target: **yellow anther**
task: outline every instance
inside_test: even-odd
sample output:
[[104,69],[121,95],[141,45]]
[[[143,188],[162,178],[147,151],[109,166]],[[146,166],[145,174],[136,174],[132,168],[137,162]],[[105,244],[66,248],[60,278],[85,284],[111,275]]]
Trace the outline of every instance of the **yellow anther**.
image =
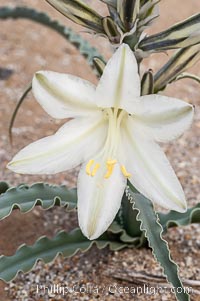
[[114,165],[118,162],[115,160],[110,160],[106,162],[107,167],[107,171],[104,177],[104,178],[108,179],[112,174],[114,169]]
[[86,174],[90,176],[92,175],[91,168],[91,167],[94,163],[94,160],[89,160],[89,161],[86,166]]
[[112,174],[114,167],[114,165],[111,166],[111,164],[108,168],[107,166],[107,171],[104,177],[106,179],[108,179]]
[[113,165],[117,163],[117,160],[109,160],[106,162],[107,166]]
[[127,172],[127,171],[124,165],[122,165],[121,168],[121,170],[123,174],[126,178],[130,178],[131,176],[131,174]]
[[94,168],[91,174],[92,177],[95,176],[95,175],[97,171],[100,167],[100,165],[101,164],[97,163]]

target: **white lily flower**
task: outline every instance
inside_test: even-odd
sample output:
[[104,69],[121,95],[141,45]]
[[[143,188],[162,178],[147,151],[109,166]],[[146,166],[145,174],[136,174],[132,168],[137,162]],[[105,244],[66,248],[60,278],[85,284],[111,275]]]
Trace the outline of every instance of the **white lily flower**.
[[82,164],[78,179],[78,212],[79,224],[85,236],[92,240],[99,237],[110,225],[118,212],[126,185],[127,179],[144,195],[152,201],[167,208],[181,212],[186,211],[186,203],[183,190],[172,168],[165,155],[156,142],[160,141],[165,142],[178,137],[190,126],[193,116],[193,106],[183,101],[173,98],[157,95],[140,96],[140,81],[137,63],[133,53],[127,45],[122,44],[107,64],[97,87],[86,81],[75,76],[46,71],[37,72],[33,79],[33,92],[37,100],[48,114],[56,118],[74,118],[58,130],[57,134],[38,140],[21,150],[8,165],[8,168],[16,172],[26,174],[52,174],[68,170]]

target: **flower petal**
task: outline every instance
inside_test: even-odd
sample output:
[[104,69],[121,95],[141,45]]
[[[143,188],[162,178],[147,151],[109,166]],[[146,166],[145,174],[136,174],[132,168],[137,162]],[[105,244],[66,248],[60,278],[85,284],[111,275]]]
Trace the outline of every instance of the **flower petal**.
[[140,80],[138,72],[138,67],[137,62],[133,53],[127,44],[122,44],[119,48],[114,54],[107,64],[105,68],[96,90],[96,95],[95,99],[96,103],[99,107],[107,107],[124,108],[126,103],[127,102],[134,103],[134,100],[138,98],[140,94]]
[[94,98],[95,86],[89,82],[78,77],[73,76],[68,74],[64,74],[50,71],[40,71],[35,74],[33,79],[32,86],[34,96],[46,112],[51,116],[55,118],[64,118],[80,116],[87,116],[92,113],[92,114],[98,109],[94,102]]
[[194,110],[193,106],[181,100],[164,96],[158,95],[148,95],[140,98],[141,101],[136,104],[133,111],[132,110],[134,120],[138,121],[142,125],[148,129],[155,140],[163,142],[167,142],[176,138],[183,134],[190,126],[193,120]]
[[[122,143],[120,155],[121,155],[121,160],[127,168],[128,172],[131,173],[130,181],[136,188],[141,193],[152,201],[166,208],[184,213],[186,209],[186,203],[184,193],[180,184],[169,162],[164,153],[159,146],[148,137],[148,133],[145,133],[143,128],[140,127],[137,123],[130,120],[130,117],[122,130]],[[126,153],[122,151],[126,149]]]
[[102,118],[94,119],[80,118],[68,122],[58,130],[56,134],[39,140],[27,146],[18,153],[8,165],[8,168],[16,172],[24,174],[53,174],[67,170],[75,167],[89,158],[102,148],[102,147],[105,142],[107,125]]
[[121,201],[126,185],[126,180],[123,176],[120,169],[119,164],[115,164],[114,170],[110,178],[106,179],[104,177],[107,169],[102,166],[106,163],[100,162],[102,163],[99,169],[94,177],[87,175],[85,171],[86,167],[85,163],[81,168],[78,179],[78,214],[79,224],[82,231],[84,235],[90,239],[95,239],[105,232],[110,225],[114,219],[120,207]]

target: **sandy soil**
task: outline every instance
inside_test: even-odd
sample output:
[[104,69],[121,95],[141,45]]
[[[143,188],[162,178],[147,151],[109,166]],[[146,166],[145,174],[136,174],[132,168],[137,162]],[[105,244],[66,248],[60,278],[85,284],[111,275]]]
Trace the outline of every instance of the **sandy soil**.
[[[35,71],[43,69],[71,73],[96,83],[97,79],[77,50],[56,33],[44,27],[26,20],[15,21],[1,21],[0,34],[0,67],[8,70],[0,73],[0,102],[1,106],[0,115],[0,179],[7,181],[13,185],[21,183],[32,183],[38,181],[61,184],[65,184],[72,188],[76,183],[76,171],[46,177],[30,176],[23,176],[12,173],[5,168],[6,164],[19,149],[38,138],[52,134],[61,125],[60,121],[54,121],[43,111],[30,94],[20,109],[13,130],[13,146],[9,145],[8,134],[8,127],[10,118],[18,99],[26,86],[30,82]],[[77,294],[49,297],[36,295],[37,282],[45,285],[50,283],[66,283],[70,286],[74,283],[92,284],[99,286],[117,285],[117,287],[135,287],[141,283],[133,272],[152,274],[161,274],[161,270],[152,257],[150,250],[126,250],[114,253],[107,250],[99,251],[94,248],[86,254],[79,254],[70,259],[58,258],[53,264],[45,266],[41,263],[37,264],[33,272],[25,276],[20,274],[10,285],[0,284],[0,299],[6,301],[15,300],[19,301],[24,300],[146,300],[147,294],[134,295],[116,292],[105,292]],[[200,165],[199,161],[200,137],[199,131],[200,125],[200,88],[195,82],[184,80],[168,87],[165,93],[195,104],[196,109],[195,118],[192,128],[177,141],[163,146],[185,190],[189,205],[193,205],[200,201]],[[31,244],[41,235],[53,236],[60,229],[71,230],[77,223],[76,214],[64,212],[58,208],[46,211],[36,209],[25,215],[15,212],[10,217],[0,222],[0,254],[12,255],[17,247],[24,242]],[[200,280],[200,234],[199,225],[192,225],[184,228],[170,230],[166,237],[169,242],[173,257],[180,266],[180,273],[185,279]],[[163,0],[160,5],[161,17],[152,27],[149,32],[157,32],[195,13],[200,11],[200,4],[198,0]],[[76,26],[51,8],[45,1],[33,0],[1,0],[0,5],[28,5],[46,12],[80,32],[82,28]],[[84,37],[97,47],[102,54],[108,59],[111,54],[111,49],[107,41],[101,38],[94,38],[83,32]],[[145,60],[143,69],[150,67],[155,71],[168,59],[166,54],[152,55],[150,60]],[[175,300],[172,294],[160,294],[158,295],[148,295],[148,300]],[[199,292],[200,287],[195,287],[196,292],[192,294],[192,301],[200,300]],[[89,1],[101,10],[102,14],[106,14],[105,8],[95,1]],[[190,71],[199,75],[199,63]],[[147,286],[151,284],[147,281]]]

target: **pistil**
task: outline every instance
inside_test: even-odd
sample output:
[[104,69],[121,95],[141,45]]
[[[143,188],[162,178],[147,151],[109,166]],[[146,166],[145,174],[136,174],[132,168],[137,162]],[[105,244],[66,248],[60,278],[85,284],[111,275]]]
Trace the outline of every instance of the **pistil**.
[[[106,166],[106,172],[104,176],[105,179],[109,179],[113,173],[117,160],[112,158],[115,158],[117,157],[118,146],[120,141],[120,127],[123,119],[127,117],[127,112],[121,109],[115,108],[110,108],[103,110],[106,114],[106,118],[108,119],[108,132],[106,141],[104,147],[96,157],[96,159],[102,158],[101,160],[102,164],[100,165],[99,163],[96,163],[92,171],[92,167],[95,163],[95,159],[91,159],[86,166],[86,175],[94,177],[99,169],[101,165]],[[126,178],[130,178],[131,174],[127,172],[127,171],[124,165],[121,166],[121,171]]]

